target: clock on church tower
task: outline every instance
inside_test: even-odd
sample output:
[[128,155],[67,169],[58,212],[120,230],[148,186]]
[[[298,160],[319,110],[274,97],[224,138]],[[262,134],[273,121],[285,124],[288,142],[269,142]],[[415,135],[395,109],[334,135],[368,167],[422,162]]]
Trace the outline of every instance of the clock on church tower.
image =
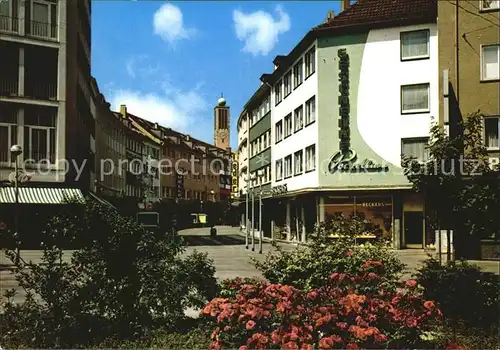
[[218,100],[216,107],[214,109],[214,142],[215,146],[224,149],[230,149],[230,136],[229,121],[230,119],[229,106],[226,105],[226,100],[222,96]]

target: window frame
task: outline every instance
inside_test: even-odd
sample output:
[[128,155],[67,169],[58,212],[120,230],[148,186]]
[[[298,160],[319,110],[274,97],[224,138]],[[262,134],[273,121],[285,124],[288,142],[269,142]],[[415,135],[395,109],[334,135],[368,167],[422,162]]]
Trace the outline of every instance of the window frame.
[[[287,98],[292,92],[293,91],[292,80],[292,69],[291,69],[285,73],[283,79],[283,99]],[[287,85],[284,80],[288,80],[288,83],[289,87],[287,92]]]
[[[297,89],[303,82],[304,80],[304,59],[301,57],[293,67],[292,69],[293,71],[293,90]],[[300,73],[300,75],[299,75],[295,73]]]
[[[485,147],[487,151],[496,151],[500,150],[500,115],[496,116],[492,115],[494,116],[485,116],[483,122],[483,144]],[[498,146],[496,147],[488,147],[486,144],[486,119],[497,119],[498,137],[499,137]]]
[[[417,29],[419,30],[404,31],[400,32],[400,59],[402,62],[407,61],[419,60],[428,59],[430,58],[430,29]],[[417,33],[418,32],[426,32],[427,38],[427,55],[415,56],[407,57],[403,57],[403,37],[406,35],[413,33]]]
[[[316,169],[316,143],[305,148],[305,166],[304,168],[306,173],[309,172],[315,171]],[[312,168],[308,168],[308,163],[309,165],[308,158],[308,152],[311,150],[315,151],[314,152],[313,162],[313,166]]]
[[494,44],[482,44],[480,47],[480,81],[483,82],[495,82],[500,80],[500,73],[498,77],[490,78],[485,78],[484,75],[484,60],[483,62],[484,56],[484,48],[497,46],[497,57],[499,68],[500,70],[500,43],[496,43]]
[[[412,114],[429,113],[430,113],[431,100],[430,97],[430,83],[417,83],[413,84],[409,84],[401,85],[400,88],[400,110],[402,115]],[[412,86],[427,86],[427,92],[428,108],[424,109],[404,110],[404,100],[403,95],[404,97],[403,91],[405,87],[410,87]]]
[[[286,115],[283,120],[284,122],[284,127],[283,125],[284,133],[284,138],[282,139],[285,139],[293,135],[293,118],[292,113],[290,113]],[[287,135],[287,118],[289,118],[290,122],[290,125],[289,132]]]
[[[293,114],[294,121],[293,122],[293,132],[296,133],[303,129],[304,127],[304,107],[305,106],[301,105],[294,109]],[[300,125],[301,126],[297,127],[297,115],[299,111],[301,112]]]
[[[274,89],[275,101],[275,106],[277,106],[282,101],[283,97],[283,81],[281,78],[275,85]],[[279,92],[277,95],[277,91]]]
[[[422,137],[413,137],[401,138],[401,154],[402,158],[404,156],[403,151],[403,147],[405,143],[404,141],[415,141],[413,142],[420,141],[424,142],[428,145],[430,139],[428,136],[424,136]],[[427,160],[421,160],[417,159],[415,160],[421,164],[423,164],[429,160],[430,156],[430,155],[428,152],[428,148],[424,148],[424,152],[427,151]]]
[[[283,129],[283,119],[282,119],[275,123],[275,145],[283,140],[283,134],[284,136]],[[280,126],[280,133],[278,133],[278,126]]]
[[[292,154],[289,155],[285,157],[284,158],[284,163],[283,161],[284,166],[283,175],[283,179],[287,179],[292,177],[294,168],[293,167],[293,163]],[[286,167],[287,159],[291,160],[290,161],[290,172],[287,176],[287,171],[285,170],[289,169]]]
[[[282,157],[281,159],[276,160],[275,163],[276,178],[276,182],[281,181],[284,177],[283,166],[284,162]],[[278,168],[282,169],[278,172]],[[277,176],[280,175],[279,177]],[[279,164],[279,168],[278,166]]]
[[[304,172],[304,151],[301,149],[293,153],[293,175],[296,176],[302,175]],[[300,156],[300,164],[297,163],[297,156]],[[297,169],[297,165],[300,165],[300,169],[298,171]]]
[[[315,95],[305,101],[305,112],[304,123],[305,127],[312,124],[316,121],[316,95]],[[312,120],[307,118],[308,114],[308,110],[310,110],[311,102],[312,101],[314,101],[314,107],[315,105],[314,112],[314,117]]]
[[[312,48],[307,51],[304,58],[305,70],[305,80],[315,73],[316,63],[316,47],[315,44]],[[309,67],[308,62],[311,64]],[[311,55],[313,59],[311,61]]]
[[500,11],[500,2],[499,0],[495,0],[495,1],[498,5],[498,7],[492,8],[483,8],[484,0],[479,0],[479,11],[481,12],[485,12]]

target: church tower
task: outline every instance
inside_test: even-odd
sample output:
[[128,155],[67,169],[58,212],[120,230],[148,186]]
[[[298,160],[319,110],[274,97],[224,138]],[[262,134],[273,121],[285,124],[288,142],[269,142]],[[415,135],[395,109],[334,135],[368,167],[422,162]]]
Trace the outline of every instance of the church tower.
[[222,96],[218,100],[217,105],[214,109],[214,142],[215,146],[230,151],[230,124],[229,126],[230,117],[229,106],[226,105],[226,100]]

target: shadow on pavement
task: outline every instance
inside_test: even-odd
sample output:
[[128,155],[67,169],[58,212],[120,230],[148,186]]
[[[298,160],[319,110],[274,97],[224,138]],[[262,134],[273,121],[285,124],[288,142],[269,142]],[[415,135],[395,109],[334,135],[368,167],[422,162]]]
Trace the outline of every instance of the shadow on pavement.
[[182,235],[182,240],[183,238],[185,244],[189,246],[224,246],[237,245],[241,245],[245,243],[245,238],[238,235],[223,235],[212,238],[208,236],[186,235]]

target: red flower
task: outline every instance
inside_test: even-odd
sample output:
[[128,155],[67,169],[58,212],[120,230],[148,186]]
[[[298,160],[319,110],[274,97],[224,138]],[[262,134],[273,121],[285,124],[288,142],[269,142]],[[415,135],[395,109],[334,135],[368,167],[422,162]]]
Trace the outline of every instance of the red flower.
[[399,303],[400,299],[399,297],[394,297],[391,301],[392,304],[395,305]]
[[248,330],[252,330],[255,326],[256,324],[253,320],[249,320],[246,324],[246,329]]
[[430,310],[434,308],[435,306],[434,302],[432,301],[426,301],[425,300],[424,305],[425,308]]
[[349,256],[348,257],[353,255],[353,252],[351,251],[349,251],[345,253],[345,256]]
[[346,324],[348,323],[342,322],[337,322],[336,326],[337,324],[337,326],[342,329],[346,329],[348,325]]
[[418,324],[417,325],[417,321],[415,317],[409,317],[406,321],[406,322],[408,326],[408,327],[412,328],[416,328]]
[[408,286],[410,288],[414,288],[417,284],[418,283],[414,280],[409,280],[407,281],[406,282],[406,286]]
[[239,350],[248,350],[248,347],[244,345],[240,347]]
[[313,300],[317,298],[319,294],[317,293],[319,292],[312,290],[314,291],[309,292],[307,296],[308,299]]
[[458,344],[454,343],[448,343],[445,348],[445,350],[466,350],[466,348]]
[[294,342],[288,342],[283,345],[282,349],[291,350],[297,350],[299,349],[298,345]]
[[332,337],[323,337],[325,338],[321,338],[319,342],[319,348],[322,349],[332,349],[334,344]]
[[313,346],[310,344],[304,344],[301,346],[301,350],[313,350]]
[[387,336],[383,334],[376,334],[374,337],[375,344],[376,343],[381,343],[387,341]]
[[213,341],[210,345],[210,349],[217,350],[223,349],[222,348],[219,342],[215,341]]
[[346,347],[347,350],[358,350],[359,348],[359,346],[355,343],[348,343]]
[[376,279],[378,277],[377,274],[376,274],[372,272],[371,272],[369,273],[368,273],[367,277],[370,279]]

